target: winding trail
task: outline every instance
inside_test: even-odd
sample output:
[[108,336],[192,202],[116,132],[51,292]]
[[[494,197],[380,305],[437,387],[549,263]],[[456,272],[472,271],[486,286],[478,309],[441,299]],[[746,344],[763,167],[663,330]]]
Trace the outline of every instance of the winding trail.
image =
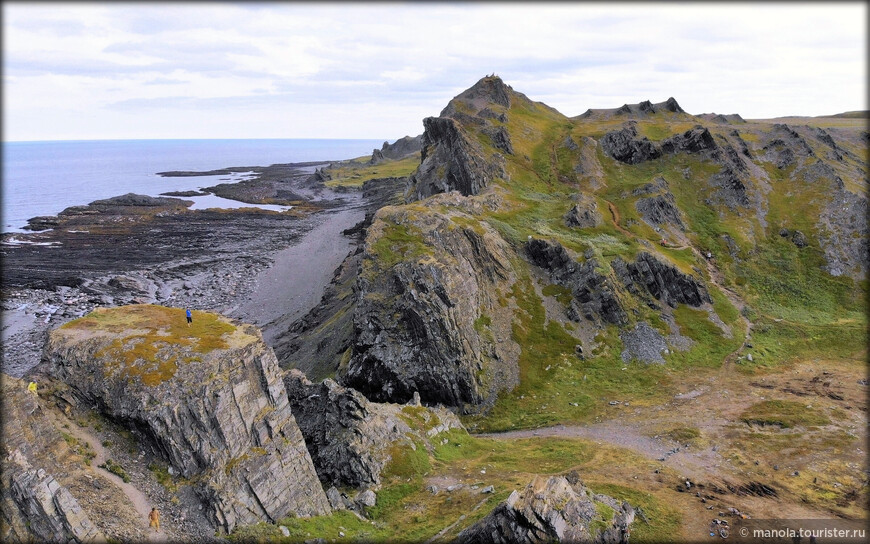
[[149,528],[149,515],[153,502],[140,490],[120,477],[98,466],[105,463],[108,455],[100,440],[89,432],[72,421],[62,422],[54,412],[48,409],[49,416],[54,422],[57,428],[61,428],[66,422],[68,432],[80,441],[88,443],[96,454],[91,463],[90,468],[106,478],[119,488],[131,502],[142,519],[147,536],[149,542],[164,542],[167,534],[163,531],[155,532]]

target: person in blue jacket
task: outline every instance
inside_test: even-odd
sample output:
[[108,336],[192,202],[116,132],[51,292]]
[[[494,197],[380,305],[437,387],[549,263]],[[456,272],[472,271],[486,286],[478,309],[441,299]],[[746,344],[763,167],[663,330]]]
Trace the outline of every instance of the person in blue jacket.
[[190,309],[186,309],[186,312],[187,324],[189,328],[192,321],[192,314]]

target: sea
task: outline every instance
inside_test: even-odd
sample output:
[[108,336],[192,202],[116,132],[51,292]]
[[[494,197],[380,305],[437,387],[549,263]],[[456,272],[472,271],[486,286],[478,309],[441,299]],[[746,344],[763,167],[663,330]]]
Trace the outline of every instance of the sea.
[[[243,172],[230,175],[187,177],[160,177],[156,172],[175,171],[209,171],[223,168],[348,159],[371,154],[373,148],[381,148],[384,139],[212,139],[180,140],[115,140],[3,142],[2,179],[2,232],[27,232],[22,229],[32,217],[57,214],[65,208],[132,192],[151,196],[170,191],[196,190],[221,183],[240,181],[250,175]],[[195,201],[194,207],[239,207],[241,203],[213,196],[184,197]]]

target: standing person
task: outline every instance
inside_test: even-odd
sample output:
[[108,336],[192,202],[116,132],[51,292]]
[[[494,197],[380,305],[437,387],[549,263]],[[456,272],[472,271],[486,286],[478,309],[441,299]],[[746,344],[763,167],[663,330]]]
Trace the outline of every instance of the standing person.
[[186,312],[187,324],[189,328],[192,322],[192,314],[190,309],[186,309]]
[[149,527],[154,527],[156,532],[159,532],[160,528],[159,525],[159,514],[158,510],[153,506],[149,516],[149,520],[150,522]]

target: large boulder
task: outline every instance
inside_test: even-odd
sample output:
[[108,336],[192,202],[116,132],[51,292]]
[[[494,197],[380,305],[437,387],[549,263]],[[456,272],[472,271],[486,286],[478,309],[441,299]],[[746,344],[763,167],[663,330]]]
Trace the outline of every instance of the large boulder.
[[456,543],[469,544],[479,544],[564,542],[573,544],[588,543],[627,543],[635,514],[634,508],[626,502],[621,503],[609,496],[593,493],[575,479],[573,484],[565,477],[537,477],[521,492],[513,491],[507,499],[481,520],[462,531],[456,538]]
[[[495,230],[472,214],[457,210],[455,199],[466,201],[469,210],[486,205],[486,197],[467,198],[447,194],[426,200],[424,206],[406,207],[385,207],[378,211],[368,232],[357,288],[358,293],[354,321],[356,340],[352,356],[340,381],[363,392],[371,400],[406,403],[418,391],[424,402],[470,409],[493,402],[498,392],[511,389],[517,384],[519,347],[511,338],[511,318],[499,303],[498,292],[507,290],[516,279],[511,263],[512,250]],[[455,208],[446,213],[440,210],[441,204]]]
[[182,309],[143,305],[99,310],[52,331],[46,350],[53,375],[68,384],[78,401],[98,407],[108,418],[140,432],[144,443],[185,477],[197,479],[196,491],[205,502],[213,525],[228,532],[239,524],[273,521],[289,515],[321,515],[331,510],[291,410],[275,356],[254,326],[233,324],[224,317],[195,311],[193,325],[187,328]]
[[391,459],[390,448],[397,440],[406,443],[426,443],[430,437],[453,428],[462,428],[460,421],[453,413],[441,406],[430,408],[415,404],[407,405],[369,402],[359,391],[341,386],[329,378],[318,384],[311,383],[300,371],[294,369],[285,374],[284,381],[291,405],[320,479],[326,486],[366,488],[380,486],[381,473]]

